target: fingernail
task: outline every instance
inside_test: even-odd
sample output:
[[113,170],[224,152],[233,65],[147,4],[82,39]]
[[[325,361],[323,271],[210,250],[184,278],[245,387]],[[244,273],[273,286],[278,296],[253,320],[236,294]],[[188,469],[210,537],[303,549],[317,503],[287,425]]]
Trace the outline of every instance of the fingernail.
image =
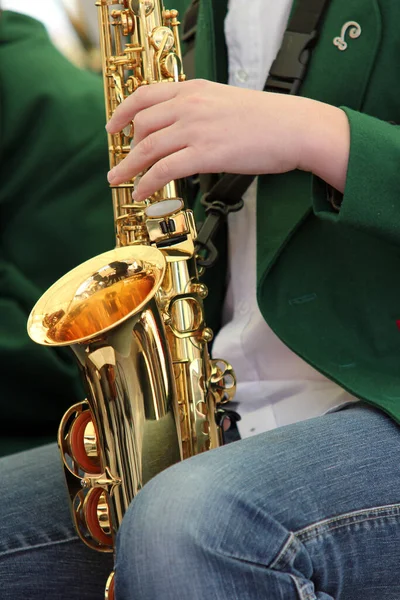
[[116,167],[115,167],[109,171],[107,177],[109,183],[112,183],[115,179],[117,174],[116,173]]
[[134,190],[132,194],[132,198],[135,202],[137,200],[138,196],[136,189],[135,192]]

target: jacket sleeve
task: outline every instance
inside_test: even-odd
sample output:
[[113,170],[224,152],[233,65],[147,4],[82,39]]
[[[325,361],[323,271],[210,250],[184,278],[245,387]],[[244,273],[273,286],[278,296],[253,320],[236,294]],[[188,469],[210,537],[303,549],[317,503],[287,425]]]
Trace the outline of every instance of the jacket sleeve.
[[381,237],[392,243],[400,244],[400,128],[395,125],[341,106],[348,118],[350,126],[350,154],[345,191],[339,212],[335,210],[329,200],[327,186],[321,179],[315,177],[313,183],[313,200],[315,214],[321,218],[360,229],[372,235]]

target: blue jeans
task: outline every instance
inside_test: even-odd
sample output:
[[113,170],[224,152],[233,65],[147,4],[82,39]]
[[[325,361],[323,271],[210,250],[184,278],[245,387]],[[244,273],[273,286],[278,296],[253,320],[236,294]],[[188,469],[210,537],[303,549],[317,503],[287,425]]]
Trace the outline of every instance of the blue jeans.
[[138,495],[125,517],[118,540],[116,590],[118,600],[399,600],[400,594],[400,428],[384,415],[362,404],[344,410],[248,439],[188,460],[164,472],[149,483]]
[[72,525],[58,448],[52,445],[0,459],[0,600],[103,600],[105,582],[113,566],[112,555],[102,555],[86,547],[77,536]]
[[[399,600],[400,594],[400,439],[398,426],[382,413],[361,404],[336,413],[287,427],[233,444],[182,463],[162,473],[145,486],[133,502],[120,529],[117,552],[116,600],[360,600]],[[70,523],[57,451],[53,446],[0,460],[0,478],[2,490],[0,529],[0,596],[2,600],[102,600],[104,583],[111,566],[110,557],[90,551],[76,537]]]

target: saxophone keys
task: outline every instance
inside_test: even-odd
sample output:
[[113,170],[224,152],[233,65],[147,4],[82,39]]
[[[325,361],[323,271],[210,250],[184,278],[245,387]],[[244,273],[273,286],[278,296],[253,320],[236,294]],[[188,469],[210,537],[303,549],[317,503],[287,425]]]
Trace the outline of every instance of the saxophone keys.
[[79,478],[79,470],[96,475],[100,475],[102,471],[97,445],[97,438],[91,412],[86,401],[75,404],[65,414],[60,424],[58,435],[58,443],[63,459],[64,465],[72,475]]
[[194,294],[198,294],[201,299],[205,299],[208,295],[208,289],[206,285],[202,283],[195,283],[190,285],[190,292]]
[[70,442],[71,454],[80,466],[87,472],[100,474],[101,472],[97,447],[97,438],[90,410],[84,410],[75,420],[71,429]]
[[106,496],[104,492],[100,487],[89,491],[85,498],[83,505],[83,512],[87,529],[91,538],[105,550],[110,550],[113,546],[113,539],[111,533],[109,508]]
[[150,41],[153,46],[157,51],[161,51],[163,53],[170,52],[173,48],[175,43],[175,39],[173,33],[169,27],[160,26],[155,28],[151,34]]
[[100,489],[106,491],[108,495],[112,496],[116,487],[120,486],[122,482],[120,478],[113,475],[108,467],[106,467],[105,472],[99,475],[92,476],[88,475],[81,479],[81,484],[82,488],[86,489],[93,488]]
[[153,12],[155,7],[154,0],[125,0],[125,2],[128,2],[130,10],[132,11],[134,15],[138,17],[141,16],[141,7],[145,8],[144,9],[144,16],[147,17]]
[[[179,12],[175,9],[167,9],[163,11],[163,16],[166,21],[172,21],[176,20],[179,15]],[[181,23],[177,23],[178,26]]]
[[161,71],[163,76],[174,81],[178,81],[180,78],[180,73],[182,69],[182,63],[179,57],[176,54],[172,53],[167,55],[160,63]]
[[216,395],[219,404],[224,404],[232,400],[235,394],[236,388],[236,377],[232,366],[226,361],[222,359],[213,359],[211,362],[211,372],[209,380],[209,384],[214,395]]
[[120,25],[122,26],[122,32],[124,36],[129,36],[134,34],[135,30],[135,22],[130,11],[126,10],[113,10],[111,12],[111,16],[114,21],[113,26]]
[[[125,85],[127,90],[129,94],[133,93],[140,87],[141,83],[138,78],[134,76],[130,76],[127,80]],[[132,129],[132,136],[133,134],[133,127]]]
[[210,343],[212,340],[214,335],[212,329],[208,327],[207,327],[202,330],[201,338],[202,342],[206,343]]

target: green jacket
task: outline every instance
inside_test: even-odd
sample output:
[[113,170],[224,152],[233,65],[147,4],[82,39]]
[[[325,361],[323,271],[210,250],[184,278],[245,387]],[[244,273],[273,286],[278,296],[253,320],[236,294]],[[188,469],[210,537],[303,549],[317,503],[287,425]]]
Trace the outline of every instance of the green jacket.
[[[332,0],[301,93],[306,96],[343,107],[349,119],[351,130],[351,151],[346,188],[340,213],[334,212],[328,200],[326,185],[307,173],[299,172],[260,178],[257,212],[257,245],[258,301],[264,318],[281,339],[308,363],[355,395],[379,407],[400,421],[400,205],[400,128],[388,122],[400,123],[400,68],[399,41],[400,3],[396,0]],[[227,0],[201,0],[196,46],[197,76],[227,82],[226,50],[223,32],[223,20],[226,13]],[[363,34],[357,39],[349,39],[347,31],[348,50],[340,51],[333,43],[346,22],[355,21],[361,25]],[[219,272],[212,278],[208,316],[218,318],[223,291]],[[182,0],[174,4],[182,11],[189,2]]]
[[52,349],[38,346],[31,341],[26,332],[27,317],[37,299],[59,277],[84,260],[115,246],[111,198],[106,179],[108,160],[103,89],[101,78],[75,68],[53,47],[42,25],[28,17],[6,11],[0,16],[0,211],[1,234],[0,245],[0,454],[8,452],[55,438],[59,421],[64,411],[83,396],[75,361],[69,349]]

